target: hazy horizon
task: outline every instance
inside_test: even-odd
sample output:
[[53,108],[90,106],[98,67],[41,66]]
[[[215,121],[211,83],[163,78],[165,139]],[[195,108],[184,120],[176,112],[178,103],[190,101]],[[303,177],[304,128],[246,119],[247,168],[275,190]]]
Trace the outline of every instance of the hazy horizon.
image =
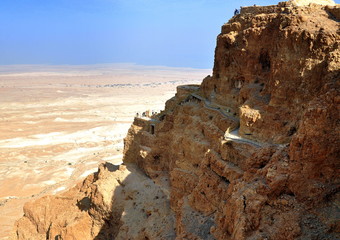
[[133,63],[98,63],[94,64],[18,64],[0,65],[0,76],[10,75],[14,74],[51,73],[55,72],[56,73],[81,73],[87,74],[90,72],[95,72],[98,74],[106,74],[116,72],[122,70],[139,71],[143,72],[150,71],[175,71],[190,72],[199,70],[210,71],[212,74],[212,69],[210,68],[179,67],[164,66],[158,65],[144,65]]

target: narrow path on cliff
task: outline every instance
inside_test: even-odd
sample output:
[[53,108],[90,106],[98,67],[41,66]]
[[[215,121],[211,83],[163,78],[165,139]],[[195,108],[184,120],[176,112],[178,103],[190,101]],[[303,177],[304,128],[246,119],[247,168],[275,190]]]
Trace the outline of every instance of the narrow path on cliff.
[[280,144],[270,143],[262,142],[262,143],[254,141],[255,140],[246,139],[240,136],[239,133],[239,128],[238,128],[234,130],[234,131],[226,133],[224,136],[225,139],[227,140],[231,140],[237,142],[243,143],[247,143],[257,147],[262,147],[266,144],[267,144],[279,147],[284,147],[288,145],[286,144]]
[[247,143],[253,145],[257,147],[262,147],[262,144],[252,140],[242,138],[239,134],[239,128],[237,128],[237,129],[231,132],[227,132],[224,136],[225,139],[227,140],[231,140],[237,142],[243,143]]
[[[235,117],[230,111],[231,110],[227,111],[218,106],[219,107],[212,106],[212,103],[208,100],[204,98],[197,94],[192,93],[191,96],[192,96],[204,102],[204,107],[211,110],[217,111],[225,117],[230,119],[238,123],[239,126],[239,119],[240,118]],[[234,141],[236,142],[250,144],[258,148],[262,148],[264,144],[269,144],[267,143],[263,143],[257,142],[253,140],[247,139],[244,138],[239,135],[239,127],[238,128],[232,131],[233,132],[228,132],[224,135],[224,139]],[[286,146],[286,144],[270,144],[277,146],[282,147]]]
[[[237,128],[237,129],[231,132],[227,132],[224,136],[225,139],[227,140],[231,140],[236,142],[247,143],[252,145],[256,147],[262,147],[262,144],[252,140],[242,138],[239,134],[239,128]],[[204,98],[196,94],[190,94],[196,98],[201,99],[199,100],[204,101],[204,107],[212,110],[217,111],[225,117],[229,118],[230,119],[239,123],[239,119],[235,117],[229,112],[224,111],[221,107],[213,107],[211,104],[211,102]]]
[[204,107],[209,109],[212,110],[217,111],[225,117],[237,122],[239,122],[239,119],[233,116],[233,114],[229,112],[227,112],[220,107],[213,107],[211,102],[208,100],[196,94],[192,93],[191,95],[196,98],[204,102]]

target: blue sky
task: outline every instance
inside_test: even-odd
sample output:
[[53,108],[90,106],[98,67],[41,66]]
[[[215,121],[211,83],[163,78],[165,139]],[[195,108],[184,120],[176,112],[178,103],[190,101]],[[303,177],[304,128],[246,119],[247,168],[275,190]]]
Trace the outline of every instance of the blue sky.
[[0,7],[0,65],[15,64],[87,64],[128,62],[146,65],[158,65],[180,67],[209,68],[213,67],[213,60],[216,38],[222,24],[228,21],[232,16],[234,9],[241,6],[277,4],[278,1],[257,1],[197,0],[1,0]]

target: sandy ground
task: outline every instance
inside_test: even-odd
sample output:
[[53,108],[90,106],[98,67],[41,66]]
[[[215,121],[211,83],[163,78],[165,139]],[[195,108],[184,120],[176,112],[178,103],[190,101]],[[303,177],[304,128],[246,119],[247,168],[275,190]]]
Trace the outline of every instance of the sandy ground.
[[210,74],[210,70],[203,70],[159,67],[149,67],[126,64],[107,64],[107,65],[73,66],[0,66],[0,239],[7,239],[12,229],[14,222],[23,214],[22,209],[25,202],[35,199],[47,194],[56,194],[69,188],[97,169],[98,164],[106,161],[116,164],[120,164],[122,159],[123,140],[135,114],[148,109],[158,111],[164,108],[164,102],[175,94],[176,85],[195,83],[200,83],[205,76]]

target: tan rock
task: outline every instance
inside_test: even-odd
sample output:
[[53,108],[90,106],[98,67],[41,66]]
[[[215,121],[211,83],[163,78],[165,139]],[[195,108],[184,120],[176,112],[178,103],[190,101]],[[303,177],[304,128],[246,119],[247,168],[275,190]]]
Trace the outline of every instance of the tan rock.
[[327,5],[334,6],[335,4],[336,3],[332,0],[290,0],[288,1],[296,6],[303,6],[311,4],[311,3],[323,5]]
[[[97,174],[66,194],[71,199],[59,203],[58,197],[47,197],[25,208],[25,216],[17,223],[17,232],[21,239],[27,239],[29,230],[38,239],[47,232],[72,236],[85,233],[76,231],[80,226],[87,226],[92,231],[82,236],[101,236],[101,240],[115,237],[119,239],[228,239],[238,240],[249,239],[340,239],[338,211],[340,177],[339,170],[339,43],[339,21],[330,16],[331,11],[337,13],[338,6],[331,8],[313,4],[301,7],[292,7],[287,1],[275,6],[242,8],[241,14],[232,18],[222,29],[222,33],[218,36],[213,74],[205,78],[200,86],[180,86],[175,97],[169,100],[161,113],[148,119],[136,118],[125,139],[124,160],[128,167],[111,173],[103,165]],[[63,213],[64,204],[71,213],[56,217],[56,211]],[[147,176],[141,174],[132,166],[138,166]],[[80,208],[74,205],[81,200]]]

